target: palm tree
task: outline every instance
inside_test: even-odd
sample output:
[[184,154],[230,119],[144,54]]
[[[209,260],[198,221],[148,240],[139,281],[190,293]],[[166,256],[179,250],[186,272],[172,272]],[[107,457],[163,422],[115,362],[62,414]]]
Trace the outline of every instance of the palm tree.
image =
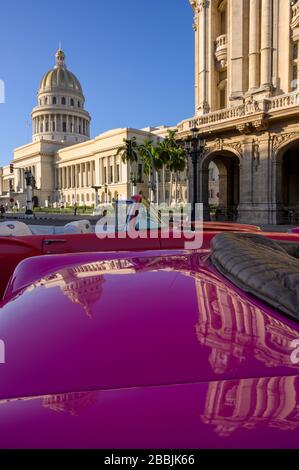
[[186,164],[186,158],[185,151],[177,142],[175,138],[177,130],[169,130],[166,138],[163,143],[167,156],[166,165],[171,172],[170,177],[169,206],[172,202],[173,180],[175,175],[176,190],[176,194],[175,201],[177,198],[177,176],[178,172],[184,171]]
[[170,150],[170,158],[167,165],[171,173],[169,203],[170,206],[172,202],[173,178],[175,175],[175,182],[176,186],[175,190],[176,192],[175,201],[177,198],[177,180],[178,172],[180,172],[184,171],[186,164],[186,159],[185,150],[177,144],[173,147]]
[[169,149],[167,140],[166,139],[158,143],[155,149],[155,159],[159,162],[157,166],[159,166],[159,169],[162,169],[162,199],[164,203],[166,202],[165,181],[165,168],[170,158]]
[[119,147],[117,151],[117,155],[121,155],[121,158],[124,163],[129,163],[132,170],[131,173],[131,180],[133,188],[132,194],[134,195],[136,194],[137,180],[137,165],[139,153],[139,149],[135,136],[130,139],[123,139],[124,144],[120,147]]
[[138,146],[139,152],[144,164],[144,173],[149,176],[150,196],[150,200],[152,203],[155,199],[157,185],[155,181],[155,170],[157,170],[159,164],[158,155],[152,141],[147,139],[143,141],[143,143]]

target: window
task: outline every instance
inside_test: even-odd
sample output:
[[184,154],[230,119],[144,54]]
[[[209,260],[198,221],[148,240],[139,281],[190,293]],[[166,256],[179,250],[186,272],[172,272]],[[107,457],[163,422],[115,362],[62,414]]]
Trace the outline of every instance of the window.
[[116,182],[120,182],[120,166],[118,163],[116,166]]
[[45,106],[48,102],[48,98],[46,97],[45,97],[44,102]]
[[109,170],[109,182],[112,183],[113,181],[113,167],[114,166],[110,165]]
[[81,104],[79,100],[78,102],[78,108],[82,107],[81,106]]
[[52,129],[54,133],[55,131],[55,121],[52,121]]
[[63,132],[67,132],[67,126],[66,122],[63,122]]
[[66,98],[64,97],[62,97],[61,102],[62,105],[66,105]]
[[71,103],[70,101],[71,106],[74,106],[74,99],[71,99]]
[[58,98],[54,97],[52,99],[52,104],[55,105],[57,104],[57,99]]
[[108,168],[104,167],[104,183],[107,183],[107,169]]
[[48,120],[45,124],[45,132],[49,132],[49,125]]
[[226,34],[227,30],[227,17],[226,10],[225,8],[222,12],[221,10],[221,19],[220,17],[221,25],[221,35]]
[[79,125],[79,134],[81,134],[81,125]]
[[292,90],[296,90],[298,87],[298,66],[297,62],[298,56],[298,44],[297,42],[293,44],[293,57],[292,72],[292,77],[291,88]]
[[298,43],[296,43],[298,42],[294,43],[293,48],[293,60],[296,60],[298,57]]

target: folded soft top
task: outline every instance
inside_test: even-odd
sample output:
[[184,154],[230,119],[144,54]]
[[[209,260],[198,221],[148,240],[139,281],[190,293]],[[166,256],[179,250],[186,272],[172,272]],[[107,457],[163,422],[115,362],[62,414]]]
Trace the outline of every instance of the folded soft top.
[[260,235],[243,233],[221,233],[214,237],[211,244],[211,260],[215,267],[227,278],[243,290],[252,294],[295,319],[299,320],[299,243],[272,240]]

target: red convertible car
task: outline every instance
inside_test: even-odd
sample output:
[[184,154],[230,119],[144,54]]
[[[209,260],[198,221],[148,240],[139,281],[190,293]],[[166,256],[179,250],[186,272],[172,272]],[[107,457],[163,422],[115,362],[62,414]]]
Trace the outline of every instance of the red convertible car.
[[293,235],[293,242],[275,241],[254,233],[222,233],[213,238],[211,249],[110,253],[87,253],[41,256],[26,259],[19,264],[10,281],[0,308],[0,428],[0,448],[165,448],[298,448],[299,436],[299,287],[299,236]]
[[[148,206],[136,196],[132,200],[119,203],[119,214],[123,208],[124,217],[118,219],[118,230],[113,237],[99,238],[88,220],[70,223],[63,227],[27,225],[23,222],[7,221],[0,223],[0,261],[1,265],[0,282],[0,298],[1,298],[8,281],[18,263],[25,258],[47,254],[77,253],[88,252],[103,252],[136,251],[168,249],[181,249],[185,247],[188,228],[182,228],[177,226],[171,227],[169,232],[169,224],[152,208],[149,215]],[[202,247],[209,247],[211,238],[219,231],[238,231],[255,232],[261,230],[257,227],[241,224],[236,224],[205,222],[204,225],[200,224],[197,228],[204,229],[205,233]],[[138,212],[139,238],[131,238],[132,221]]]

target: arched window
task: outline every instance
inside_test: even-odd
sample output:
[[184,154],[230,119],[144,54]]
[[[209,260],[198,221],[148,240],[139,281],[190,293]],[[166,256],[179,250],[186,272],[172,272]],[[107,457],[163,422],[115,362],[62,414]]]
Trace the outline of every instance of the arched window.
[[62,97],[61,102],[62,105],[66,105],[66,98],[64,97]]
[[74,106],[74,99],[71,99],[71,103],[70,101],[71,106]]
[[54,96],[52,99],[52,104],[55,105],[57,104],[57,98]]

